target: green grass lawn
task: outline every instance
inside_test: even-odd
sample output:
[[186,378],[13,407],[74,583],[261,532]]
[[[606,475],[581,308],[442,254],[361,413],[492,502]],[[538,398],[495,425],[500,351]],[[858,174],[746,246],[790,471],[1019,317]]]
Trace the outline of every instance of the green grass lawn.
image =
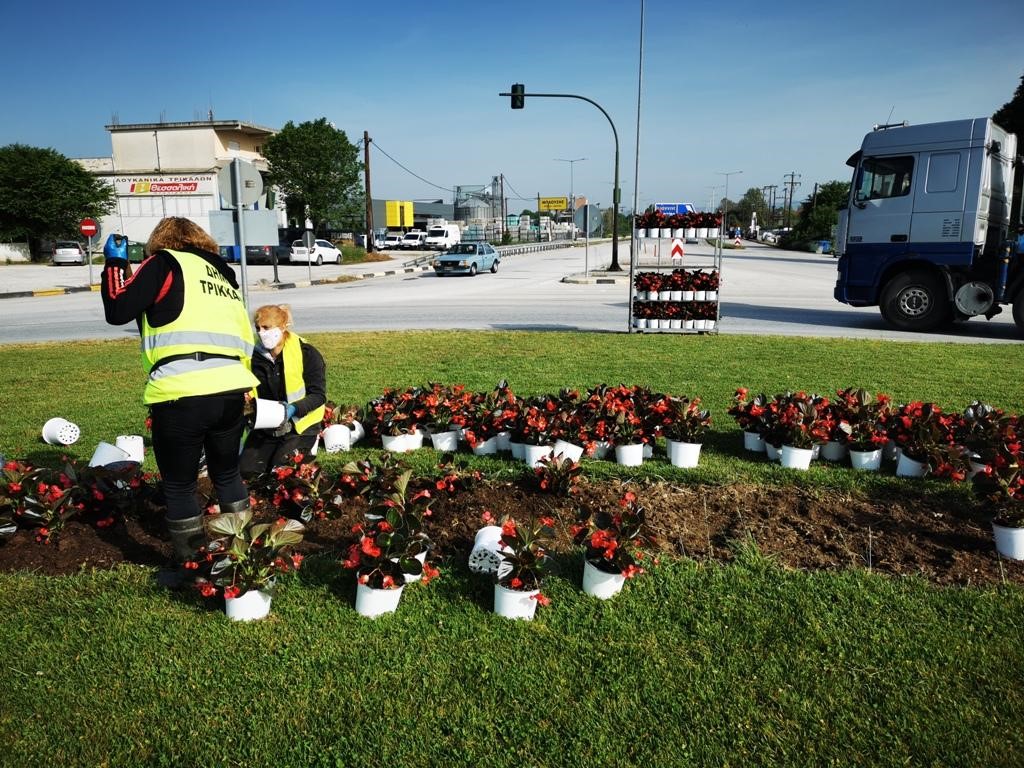
[[[444,563],[440,581],[406,588],[398,613],[371,622],[354,615],[352,577],[326,558],[310,558],[301,572],[282,581],[269,620],[236,626],[191,594],[169,593],[155,585],[151,571],[137,567],[51,579],[27,573],[0,575],[0,632],[5,689],[0,702],[0,765],[403,766],[972,765],[1019,766],[1024,748],[1024,590],[1011,585],[994,588],[940,588],[915,578],[893,579],[861,571],[802,573],[776,567],[747,542],[732,565],[668,560],[605,604],[580,593],[580,556],[563,556],[545,589],[554,602],[527,625],[492,616],[490,586],[459,563]],[[608,464],[588,463],[588,474],[665,477],[673,482],[793,482],[793,474],[743,458],[738,430],[724,413],[736,386],[772,393],[790,387],[825,392],[852,385],[960,409],[975,398],[1020,413],[1024,347],[1001,345],[957,345],[740,337],[629,336],[610,334],[416,332],[309,334],[328,362],[328,393],[334,401],[364,403],[384,388],[438,381],[487,390],[504,377],[520,395],[620,382],[704,398],[716,420],[699,471],[674,470],[661,461],[624,473]],[[97,441],[143,431],[142,374],[134,342],[0,347],[0,454],[46,460],[59,453],[38,440],[45,419],[58,414],[82,426],[83,437],[69,452],[87,460]],[[820,488],[899,483],[888,476],[866,479],[841,468],[817,468],[797,480]],[[470,458],[486,471],[508,463]],[[427,469],[431,451],[411,460]]]

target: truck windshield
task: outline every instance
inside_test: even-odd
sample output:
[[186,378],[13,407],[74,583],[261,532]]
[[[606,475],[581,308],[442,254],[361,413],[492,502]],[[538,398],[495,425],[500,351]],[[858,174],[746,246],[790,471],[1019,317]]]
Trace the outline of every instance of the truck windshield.
[[906,196],[910,191],[914,160],[913,156],[900,156],[883,158],[866,158],[862,162],[856,187],[856,199],[861,200]]

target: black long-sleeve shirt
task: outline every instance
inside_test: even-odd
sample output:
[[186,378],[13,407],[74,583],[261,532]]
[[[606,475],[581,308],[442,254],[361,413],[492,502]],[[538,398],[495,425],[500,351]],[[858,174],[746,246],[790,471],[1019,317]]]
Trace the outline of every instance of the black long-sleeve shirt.
[[[301,418],[313,410],[326,403],[326,376],[324,359],[317,349],[304,341],[300,341],[303,364],[303,376],[306,393],[304,397],[294,403],[296,417]],[[283,353],[274,361],[261,346],[258,346],[252,357],[252,372],[260,381],[257,390],[257,396],[262,399],[286,401],[287,394],[284,376],[284,368]],[[307,432],[319,431],[320,425],[316,424],[307,429]]]
[[[180,265],[174,257],[163,251],[158,251],[140,264],[133,274],[130,265],[123,259],[108,259],[105,263],[102,278],[101,291],[106,321],[113,325],[122,325],[135,320],[140,322],[144,312],[151,326],[156,327],[166,325],[179,317],[184,305],[184,283]],[[240,288],[233,270],[217,255],[196,249],[184,248],[183,250],[198,256],[217,269],[236,290]]]

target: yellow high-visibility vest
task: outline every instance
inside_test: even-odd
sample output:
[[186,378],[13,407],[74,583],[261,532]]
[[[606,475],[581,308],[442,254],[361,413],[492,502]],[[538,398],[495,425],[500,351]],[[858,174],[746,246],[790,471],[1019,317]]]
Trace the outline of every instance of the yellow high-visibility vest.
[[[302,339],[296,334],[289,332],[283,345],[282,354],[284,365],[284,377],[287,402],[294,403],[306,396],[306,391],[304,381],[304,371],[301,346]],[[299,435],[313,424],[322,422],[325,412],[325,406],[321,405],[302,417],[293,417],[293,423],[296,431]]]
[[141,346],[143,367],[149,376],[144,392],[144,403],[149,404],[179,399],[183,397],[249,390],[258,385],[258,381],[251,371],[251,357],[254,347],[253,331],[241,295],[217,269],[195,254],[181,251],[166,250],[181,266],[184,285],[184,301],[180,316],[167,325],[152,328],[144,312],[141,327]]

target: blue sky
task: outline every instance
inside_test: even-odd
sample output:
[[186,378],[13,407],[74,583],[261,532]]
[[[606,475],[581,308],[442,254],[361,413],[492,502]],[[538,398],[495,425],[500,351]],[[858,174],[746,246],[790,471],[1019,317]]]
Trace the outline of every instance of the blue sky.
[[[7,39],[0,49],[0,70],[8,112],[0,125],[0,142],[52,147],[71,157],[110,156],[108,125],[115,113],[121,123],[204,119],[210,107],[219,119],[240,119],[271,127],[326,116],[355,143],[367,129],[378,146],[430,184],[415,178],[378,151],[371,156],[373,197],[396,199],[452,198],[441,188],[485,183],[503,172],[509,198],[568,195],[571,165],[553,158],[588,158],[572,164],[573,192],[604,206],[611,204],[614,146],[608,121],[593,106],[576,100],[528,98],[525,110],[513,111],[498,93],[521,81],[529,91],[580,94],[602,104],[618,128],[623,208],[632,207],[636,156],[640,0],[564,0],[560,2],[343,2],[155,3],[114,1],[98,4],[71,2],[4,3]],[[696,3],[646,0],[637,197],[641,208],[655,202],[691,202],[703,208],[723,193],[721,172],[743,170],[729,178],[729,198],[736,200],[748,188],[782,183],[791,170],[801,174],[796,198],[809,195],[814,183],[849,177],[844,162],[874,123],[905,120],[916,123],[989,115],[1011,97],[1024,70],[1021,42],[1024,6],[1019,0],[854,2]],[[535,205],[512,199],[510,211]]]

